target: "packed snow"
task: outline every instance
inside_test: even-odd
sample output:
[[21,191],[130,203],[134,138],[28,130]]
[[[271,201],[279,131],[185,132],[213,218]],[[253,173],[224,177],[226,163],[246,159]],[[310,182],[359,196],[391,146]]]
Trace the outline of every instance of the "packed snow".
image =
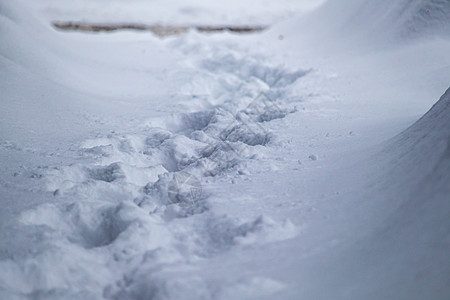
[[[0,0],[0,253],[0,299],[438,299],[450,298],[450,2],[445,0],[378,0],[226,1],[152,1],[136,0],[16,1]],[[51,26],[53,21],[120,22],[175,25],[267,25],[267,30],[247,35],[224,31],[205,34],[194,30],[164,38],[146,32],[120,31],[109,33],[62,32]]]

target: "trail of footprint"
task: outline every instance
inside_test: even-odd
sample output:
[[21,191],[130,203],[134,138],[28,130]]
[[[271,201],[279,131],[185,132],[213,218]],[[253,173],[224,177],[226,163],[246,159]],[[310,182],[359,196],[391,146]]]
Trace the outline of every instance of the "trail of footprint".
[[[243,161],[249,158],[244,150],[254,146],[266,146],[270,141],[270,133],[261,123],[283,118],[289,113],[296,112],[292,109],[282,108],[265,94],[261,93],[246,107],[234,113],[227,105],[218,106],[211,110],[180,115],[175,131],[183,134],[185,138],[197,141],[207,145],[203,148],[197,148],[193,159],[184,164],[174,172],[169,172],[160,177],[158,181],[147,185],[144,189],[145,196],[138,200],[138,205],[143,207],[156,199],[164,199],[164,203],[170,203],[170,196],[167,192],[170,188],[170,184],[179,172],[186,172],[200,177],[211,176],[216,176],[224,172],[228,172],[237,166]],[[273,241],[276,236],[281,239],[294,237],[296,233],[295,227],[291,223],[281,226],[275,222],[268,222],[261,217],[249,222],[237,225],[228,217],[218,217],[213,215],[209,218],[202,218],[201,224],[194,225],[188,233],[193,236],[184,244],[195,244],[194,249],[190,249],[189,253],[207,257],[215,253],[227,250],[237,243],[253,243],[258,240]],[[152,295],[166,300],[179,293],[193,295],[193,291],[185,283],[183,279],[173,278],[164,278],[164,272],[155,267],[159,259],[143,262],[144,267],[140,267],[130,272],[129,280],[120,282],[107,288],[107,296],[113,299],[140,297],[139,295]],[[180,194],[175,205],[171,205],[165,212],[166,221],[204,212],[208,209],[204,199],[192,199],[192,195],[186,194]],[[283,82],[264,75],[264,69],[256,69],[256,74],[258,78],[273,86],[284,86],[296,80],[300,73],[295,74]],[[208,286],[199,289],[206,300],[210,299],[215,292]],[[273,228],[274,235],[267,233],[268,239],[262,239],[262,232],[271,232],[269,228]],[[198,287],[206,284],[200,280],[194,285]],[[149,291],[148,282],[154,282]],[[168,291],[166,286],[176,285]],[[224,71],[233,71],[236,69],[232,68]],[[281,76],[286,75],[280,71]]]
[[[291,72],[283,68],[268,66],[255,59],[238,57],[232,53],[213,59],[207,58],[199,62],[200,71],[215,79],[221,76],[238,78],[238,84],[232,84],[232,89],[223,92],[223,102],[206,110],[176,115],[164,121],[153,121],[148,124],[159,124],[158,127],[144,125],[132,134],[122,135],[114,133],[106,137],[85,141],[80,150],[80,156],[92,162],[53,169],[47,173],[48,188],[63,200],[62,204],[50,207],[44,206],[24,214],[26,224],[49,226],[70,242],[83,248],[87,256],[95,248],[107,248],[115,264],[127,276],[106,288],[106,296],[117,300],[125,295],[132,299],[148,281],[157,278],[163,282],[150,292],[168,299],[163,286],[172,282],[160,276],[164,270],[161,264],[183,263],[199,257],[209,257],[240,244],[255,243],[259,240],[270,242],[280,237],[289,239],[296,234],[295,228],[290,222],[281,225],[265,217],[245,221],[233,220],[228,217],[218,217],[209,211],[207,196],[201,188],[204,178],[217,176],[229,172],[238,172],[242,163],[251,158],[258,152],[258,147],[270,146],[272,135],[266,124],[296,111],[280,99],[286,89],[299,78],[306,75],[307,71]],[[39,215],[51,214],[55,224],[44,224]],[[146,246],[139,241],[141,234],[147,232],[152,238]],[[153,239],[155,227],[168,236],[158,239]],[[139,277],[144,269],[148,276]],[[186,290],[183,284],[177,291]],[[133,265],[124,262],[134,261]],[[227,82],[226,89],[231,88]]]

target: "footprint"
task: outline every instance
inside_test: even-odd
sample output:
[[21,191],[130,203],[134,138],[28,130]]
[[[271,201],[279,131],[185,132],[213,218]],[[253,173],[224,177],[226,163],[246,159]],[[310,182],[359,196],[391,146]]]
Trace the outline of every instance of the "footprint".
[[107,166],[95,167],[88,170],[89,175],[92,179],[107,182],[109,183],[115,181],[119,179],[125,178],[125,176],[119,164],[120,163],[113,163]]

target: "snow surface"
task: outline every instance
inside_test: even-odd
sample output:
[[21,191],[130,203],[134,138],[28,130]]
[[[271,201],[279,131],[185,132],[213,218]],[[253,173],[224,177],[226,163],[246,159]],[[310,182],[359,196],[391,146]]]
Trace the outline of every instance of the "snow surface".
[[[450,77],[449,2],[441,0],[357,1],[329,1],[310,13],[305,13],[323,1],[251,1],[238,5],[233,2],[127,1],[1,1],[0,6],[0,217],[0,299],[448,299],[450,292],[450,202]],[[124,32],[104,34],[67,33],[55,31],[49,23],[54,20],[116,21],[223,24],[273,23],[293,14],[299,16],[273,25],[267,32],[244,36],[228,33],[205,35],[194,32],[164,39],[146,33]]]
[[322,4],[325,0],[281,0],[277,1],[261,0],[250,0],[240,1],[236,0],[222,1],[192,0],[188,1],[172,0],[93,0],[75,0],[71,1],[44,0],[29,3],[47,19],[56,20],[102,22],[150,23],[175,25],[186,25],[190,24],[197,25],[236,25],[243,24],[268,25],[274,22],[305,13]]

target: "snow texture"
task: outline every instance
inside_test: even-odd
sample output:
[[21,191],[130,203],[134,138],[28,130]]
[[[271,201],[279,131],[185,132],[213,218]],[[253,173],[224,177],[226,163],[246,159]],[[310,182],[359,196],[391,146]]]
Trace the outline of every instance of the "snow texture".
[[[328,1],[313,12],[305,13],[324,1],[250,1],[242,6],[197,0],[188,5],[179,1],[83,1],[64,2],[47,0],[36,4],[29,1],[0,2],[0,205],[0,299],[416,299],[448,299],[449,289],[450,218],[450,117],[449,2],[443,0],[355,1]],[[156,22],[189,23],[272,23],[296,15],[293,19],[273,25],[267,32],[244,36],[231,33],[208,35],[192,32],[165,39],[133,32],[102,34],[65,33],[54,30],[49,23],[56,18],[95,21],[142,21],[149,16]],[[428,112],[411,125],[446,88],[446,92]]]

